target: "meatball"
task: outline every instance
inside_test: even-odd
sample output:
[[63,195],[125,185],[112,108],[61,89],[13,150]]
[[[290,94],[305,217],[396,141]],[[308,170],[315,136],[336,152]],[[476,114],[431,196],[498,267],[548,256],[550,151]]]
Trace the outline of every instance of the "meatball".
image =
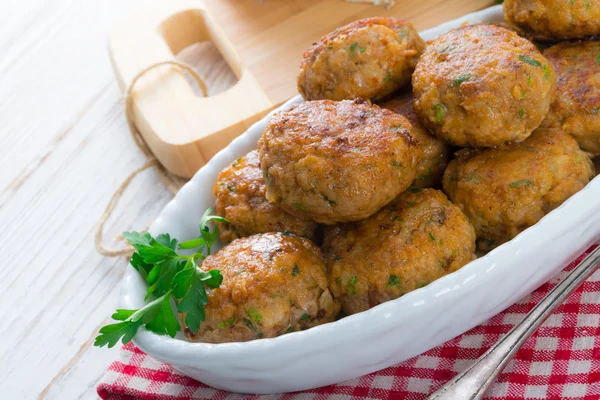
[[213,255],[207,257],[199,268],[204,270],[219,269],[224,278],[220,287],[208,292],[208,304],[205,308],[206,320],[201,325],[199,331],[193,333],[187,330],[186,335],[193,341],[214,343],[247,341],[259,338],[269,338],[333,321],[340,310],[340,304],[333,299],[328,287],[325,265],[319,248],[307,239],[280,233],[266,233],[237,239]]
[[518,27],[529,33],[533,33],[535,38],[544,40],[551,39],[564,39],[581,38],[600,34],[600,2],[593,0],[504,0],[504,14],[506,19]]
[[315,240],[317,224],[308,218],[301,219],[286,212],[277,206],[268,202],[265,196],[266,188],[261,170],[257,151],[252,151],[232,164],[221,172],[214,187],[214,193],[216,197],[215,212],[229,221],[229,223],[219,223],[219,231],[221,240],[228,242],[238,238],[252,235],[257,233],[278,232],[288,232]]
[[587,42],[573,43],[564,42],[545,50],[544,54],[557,72],[557,91],[556,98],[552,104],[549,113],[541,125],[547,127],[560,128],[575,137],[582,149],[593,155],[600,155],[600,63],[598,59],[600,52],[600,41],[591,41]]
[[379,18],[360,19],[341,28],[324,37],[305,52],[298,78],[298,90],[306,100],[318,100],[323,99],[338,100],[360,98],[369,99],[383,97],[408,84],[421,53],[425,47],[424,42],[410,23],[396,18]]
[[415,109],[423,124],[439,137],[454,145],[480,147],[491,147],[524,140],[538,127],[548,112],[555,91],[556,81],[555,72],[548,62],[531,42],[504,28],[488,25],[478,25],[460,28],[452,31],[431,43],[424,52],[413,76],[413,89],[415,96]]
[[414,188],[402,194],[372,217],[356,223],[343,224],[327,228],[325,248],[330,287],[335,298],[340,300],[345,313],[351,314],[363,311],[382,303],[399,297],[462,267],[474,258],[475,242],[475,232],[460,209],[451,203],[440,190]]
[[414,110],[414,97],[410,91],[405,93],[398,95],[380,104],[380,106],[402,115],[408,119],[414,128],[412,132],[419,145],[423,151],[423,157],[417,168],[417,175],[413,185],[420,188],[433,187],[440,185],[442,180],[443,174],[446,167],[452,156],[452,148],[442,140],[430,134],[428,130],[421,124]]
[[307,216],[320,223],[327,224],[360,220],[370,216],[410,186],[416,175],[416,167],[421,159],[422,151],[412,136],[413,128],[407,119],[393,112],[373,106],[362,100],[336,102],[327,100],[302,103],[271,118],[259,142],[261,165],[267,186],[266,198],[285,210],[302,218]]
[[490,250],[513,238],[522,231],[538,222],[545,215],[560,205],[572,195],[582,189],[594,175],[594,167],[587,153],[581,151],[573,138],[561,130],[539,128],[524,142],[490,150],[464,149],[457,153],[457,157],[449,165],[444,175],[443,186],[450,199],[463,210],[475,228],[478,246],[483,251]]

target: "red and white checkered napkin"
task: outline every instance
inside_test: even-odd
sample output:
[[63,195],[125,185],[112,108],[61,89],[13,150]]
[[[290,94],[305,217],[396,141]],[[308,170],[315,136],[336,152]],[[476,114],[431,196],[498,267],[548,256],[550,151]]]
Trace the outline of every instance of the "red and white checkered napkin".
[[[229,393],[210,388],[175,371],[169,366],[151,358],[130,343],[123,347],[121,359],[112,364],[98,387],[98,394],[106,400],[137,399],[151,400],[216,399],[222,400],[239,399],[268,400],[275,399],[295,400],[396,399],[422,399],[468,366],[525,316],[527,312],[549,292],[565,274],[564,271],[529,296],[483,324],[456,338],[419,356],[387,369],[343,383],[299,393],[281,395],[249,396]],[[554,313],[523,347],[509,363],[487,394],[487,399],[600,399],[600,271],[595,274]],[[573,269],[584,255],[564,270]]]

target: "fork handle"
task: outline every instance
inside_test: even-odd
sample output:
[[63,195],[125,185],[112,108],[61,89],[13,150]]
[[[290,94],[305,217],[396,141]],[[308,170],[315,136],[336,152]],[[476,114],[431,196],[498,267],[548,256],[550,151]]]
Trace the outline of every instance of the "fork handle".
[[559,305],[600,267],[600,246],[598,246],[575,268],[539,303],[531,310],[521,322],[514,327],[500,340],[485,353],[469,368],[450,381],[430,396],[427,400],[476,400],[481,399],[490,385],[501,371],[505,365],[532,334]]

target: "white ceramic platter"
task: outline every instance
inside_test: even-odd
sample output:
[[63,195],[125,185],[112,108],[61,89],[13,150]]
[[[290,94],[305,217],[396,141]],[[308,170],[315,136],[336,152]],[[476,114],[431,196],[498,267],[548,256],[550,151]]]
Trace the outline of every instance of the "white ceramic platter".
[[[413,292],[364,312],[324,325],[274,338],[241,343],[213,344],[189,343],[182,337],[159,336],[141,328],[134,341],[142,350],[187,375],[214,387],[231,391],[251,393],[271,393],[303,390],[340,382],[382,369],[420,354],[480,324],[525,296],[547,280],[600,238],[600,179],[596,178],[584,189],[519,236],[459,270]],[[199,219],[206,208],[213,206],[214,200],[212,189],[218,173],[233,161],[254,149],[269,117],[267,116],[221,151],[186,184],[168,205],[150,228],[152,235],[167,232],[182,241],[197,236]],[[503,20],[501,6],[496,6],[421,32],[424,39],[431,40],[465,23],[497,22]],[[125,308],[138,308],[142,306],[146,285],[133,268],[127,268],[122,291],[121,305]],[[301,101],[298,95],[280,108],[286,108]]]

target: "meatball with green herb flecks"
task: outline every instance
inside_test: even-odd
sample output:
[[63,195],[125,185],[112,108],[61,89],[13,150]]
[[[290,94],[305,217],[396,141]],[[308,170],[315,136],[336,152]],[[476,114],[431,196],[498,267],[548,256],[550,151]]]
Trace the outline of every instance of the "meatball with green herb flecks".
[[193,341],[215,343],[248,341],[253,339],[270,338],[333,321],[340,310],[340,304],[333,299],[328,287],[325,267],[320,249],[307,239],[288,234],[276,233],[265,233],[238,239],[204,260],[200,268],[206,271],[213,269],[219,270],[223,276],[223,280],[219,288],[208,291],[208,303],[205,307],[206,319],[197,332],[185,331],[186,335]]
[[475,258],[475,232],[460,209],[449,201],[440,190],[412,188],[397,197],[394,201],[366,220],[327,228],[324,246],[327,267],[329,272],[329,284],[334,297],[340,300],[345,313],[352,314],[360,312],[424,286],[441,277],[457,270]]
[[458,152],[455,159],[451,162],[445,172],[443,183],[444,190],[451,200],[461,208],[475,228],[479,250],[490,250],[506,242],[537,222],[543,217],[585,186],[594,175],[594,167],[587,153],[581,151],[573,138],[559,129],[547,129],[539,128],[524,142],[498,148],[485,150],[477,149],[464,149]]
[[440,186],[444,171],[448,163],[452,157],[452,148],[447,143],[433,135],[421,124],[414,110],[414,97],[411,92],[407,92],[392,97],[379,105],[385,108],[404,116],[412,123],[414,136],[423,151],[423,156],[421,161],[417,167],[417,174],[413,186],[423,188]]
[[505,0],[503,6],[506,19],[529,34],[540,40],[565,39],[572,39],[600,35],[600,3],[596,0]]
[[490,25],[475,25],[456,29],[430,43],[421,57],[412,78],[415,101],[415,109],[422,123],[434,134],[452,145],[478,147],[493,147],[524,140],[538,127],[548,112],[556,87],[556,79],[554,69],[531,42],[504,28]]
[[561,43],[545,50],[544,54],[557,72],[557,94],[548,114],[542,123],[542,127],[560,128],[574,137],[580,145],[581,149],[593,155],[600,155],[600,40],[574,43],[566,42]]
[[298,90],[306,100],[318,100],[323,99],[338,100],[359,98],[368,99],[379,99],[410,83],[411,75],[422,51],[426,47],[424,42],[411,24],[398,18],[387,18],[379,17],[359,20],[342,27],[327,35],[305,52],[298,78]]
[[221,240],[229,242],[235,239],[259,233],[276,232],[288,232],[314,240],[318,225],[313,221],[307,218],[302,219],[288,213],[277,206],[268,202],[265,196],[266,188],[261,169],[257,151],[252,151],[234,162],[220,173],[214,188],[214,193],[216,197],[215,206],[216,214],[225,218],[230,223],[219,223],[219,232]]
[[422,156],[422,150],[413,137],[413,128],[409,121],[402,116],[360,100],[335,102],[327,100],[302,103],[274,115],[268,123],[259,141],[260,161],[267,187],[266,198],[287,211],[302,218],[308,217],[319,223],[328,224],[360,220],[370,216],[409,187],[416,175],[416,168]]

